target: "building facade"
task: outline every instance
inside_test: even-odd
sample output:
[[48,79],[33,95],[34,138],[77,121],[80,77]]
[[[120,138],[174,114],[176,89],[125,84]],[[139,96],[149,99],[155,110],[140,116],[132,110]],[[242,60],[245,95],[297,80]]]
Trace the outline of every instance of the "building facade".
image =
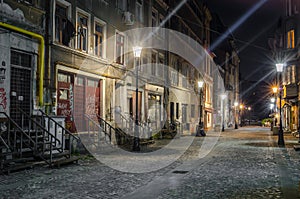
[[282,99],[282,116],[283,126],[285,131],[294,132],[299,130],[299,112],[300,114],[299,105],[299,69],[300,65],[299,52],[299,32],[300,28],[299,17],[299,1],[294,1],[286,0],[283,7],[284,11],[280,19],[279,19],[273,35],[269,40],[269,45],[271,49],[272,54],[274,58],[274,69],[276,63],[284,63],[284,67],[283,71],[281,75],[277,77],[277,85],[283,86]]
[[44,77],[43,75],[45,68],[45,54],[44,52],[46,44],[44,39],[45,35],[45,26],[44,22],[45,14],[45,3],[42,1],[1,1],[0,5],[1,9],[0,14],[0,29],[1,33],[0,46],[1,51],[0,55],[1,65],[1,80],[0,84],[1,96],[1,103],[0,109],[11,117],[15,121],[19,124],[21,123],[21,117],[18,109],[20,108],[28,114],[34,114],[34,110],[38,109],[44,103],[43,94]]
[[[208,8],[203,4],[196,1],[189,1],[181,5],[181,1],[151,0],[131,0],[127,1],[111,0],[87,1],[67,0],[54,0],[46,1],[32,0],[16,1],[1,1],[1,29],[5,33],[1,35],[2,61],[1,75],[2,93],[2,110],[10,114],[13,119],[18,120],[17,106],[30,114],[34,114],[35,110],[42,109],[50,115],[65,117],[66,128],[73,132],[81,132],[86,131],[90,120],[100,118],[113,124],[118,123],[115,117],[120,117],[128,121],[134,121],[137,115],[139,122],[151,127],[154,131],[158,131],[173,122],[180,124],[180,132],[186,134],[194,134],[201,119],[206,130],[213,129],[219,113],[214,107],[215,102],[220,101],[220,97],[214,94],[218,85],[221,89],[221,84],[215,82],[219,77],[219,71],[213,60],[214,55],[209,50],[211,41],[210,30],[212,16]],[[197,42],[201,48],[197,48],[204,56],[195,64],[175,53],[169,52],[168,49],[144,48],[139,63],[133,58],[132,45],[125,31],[144,27],[157,27],[171,29],[186,35],[190,42]],[[162,28],[155,38],[162,41],[169,38]],[[200,80],[204,81],[204,86],[200,89],[196,83]],[[137,65],[139,76],[137,85],[135,71]],[[187,47],[186,51],[194,50],[193,44]],[[21,74],[25,76],[19,82]],[[235,81],[230,76],[228,81]],[[123,114],[116,115],[116,111]],[[138,94],[135,93],[138,86]],[[176,13],[171,12],[178,9]],[[229,70],[230,66],[224,70]]]

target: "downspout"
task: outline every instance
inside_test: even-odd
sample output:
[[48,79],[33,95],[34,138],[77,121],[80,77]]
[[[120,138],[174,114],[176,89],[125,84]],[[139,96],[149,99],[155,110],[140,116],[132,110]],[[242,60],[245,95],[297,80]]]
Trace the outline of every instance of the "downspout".
[[39,80],[39,105],[42,106],[43,106],[43,91],[44,67],[44,55],[45,55],[44,51],[45,45],[43,36],[33,32],[25,30],[15,26],[1,22],[0,23],[0,27],[3,27],[25,35],[31,36],[36,39],[40,41],[39,48],[39,60],[38,69],[40,77]]

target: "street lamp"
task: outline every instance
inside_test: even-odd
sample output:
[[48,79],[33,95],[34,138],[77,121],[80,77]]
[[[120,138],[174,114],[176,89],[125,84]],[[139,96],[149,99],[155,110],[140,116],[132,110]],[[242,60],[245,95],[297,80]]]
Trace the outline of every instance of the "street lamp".
[[238,129],[238,120],[237,122],[238,116],[237,118],[238,114],[237,116],[237,110],[238,102],[234,102],[235,112],[235,129]]
[[240,126],[244,125],[243,124],[243,117],[242,119],[244,106],[243,104],[240,104],[239,108],[241,109],[239,110],[240,112],[239,116],[240,114]]
[[251,112],[249,111],[251,111],[251,107],[248,107],[249,120],[248,123],[250,127]]
[[[270,102],[275,101],[272,103],[274,103],[274,113],[277,113],[277,106],[275,106],[276,105],[276,101],[277,95],[276,97],[278,89],[277,87],[272,87],[272,89],[274,96],[275,97],[271,98],[272,101]],[[273,122],[273,126],[274,126],[278,125],[276,123],[277,119],[278,118],[274,117]]]
[[198,86],[200,90],[199,92],[200,94],[199,107],[200,105],[199,116],[199,122],[196,134],[196,136],[200,136],[202,135],[204,136],[205,134],[203,129],[202,116],[202,111],[203,113],[202,108],[202,90],[204,83],[201,79],[199,82],[198,80]]
[[[280,110],[280,116],[279,123],[280,121],[280,126],[278,134],[278,144],[279,146],[283,146],[285,145],[284,140],[283,132],[282,121],[282,115],[281,111],[282,107],[281,108],[282,104],[281,105],[282,101],[282,89],[280,85],[279,90],[280,104],[279,102]],[[284,64],[282,63],[277,63],[276,66],[277,73],[279,73],[279,81],[281,81],[282,77],[281,77],[283,70]]]
[[225,125],[224,127],[225,120],[224,122],[225,114],[224,101],[226,97],[226,94],[222,94],[221,96],[222,102],[222,113],[223,111],[222,116],[222,131],[226,130],[224,129]]
[[136,65],[136,58],[138,59],[138,63],[139,65],[141,53],[142,49],[142,47],[136,46],[133,47],[134,60],[134,64],[136,68],[136,91],[135,114],[135,130],[133,144],[133,151],[140,151],[140,147],[139,132],[139,122],[138,105],[138,65]]

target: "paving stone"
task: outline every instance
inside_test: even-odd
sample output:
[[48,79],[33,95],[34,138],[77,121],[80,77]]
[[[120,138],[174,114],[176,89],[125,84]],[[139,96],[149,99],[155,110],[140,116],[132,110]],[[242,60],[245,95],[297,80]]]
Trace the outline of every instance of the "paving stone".
[[[183,175],[177,186],[167,188],[160,193],[158,198],[239,198],[283,198],[286,190],[281,186],[288,185],[292,189],[299,193],[300,171],[299,163],[300,159],[300,154],[291,147],[283,150],[275,146],[277,136],[272,136],[270,132],[263,129],[244,130],[241,128],[237,130],[224,132],[220,138],[215,148],[204,158],[206,160],[197,167],[183,174],[173,174],[176,175]],[[183,165],[187,162],[197,160],[198,150],[202,143],[204,138],[195,138],[195,142],[192,145],[180,159],[167,167],[154,172],[137,174],[125,173],[112,169],[91,158],[80,160],[79,164],[66,166],[59,169],[50,169],[41,167],[30,170],[13,173],[7,176],[0,176],[0,198],[38,198],[110,198],[120,198],[129,193],[135,192],[146,185],[160,177],[164,177],[169,172]],[[282,170],[288,175],[289,183],[287,183],[283,175]]]

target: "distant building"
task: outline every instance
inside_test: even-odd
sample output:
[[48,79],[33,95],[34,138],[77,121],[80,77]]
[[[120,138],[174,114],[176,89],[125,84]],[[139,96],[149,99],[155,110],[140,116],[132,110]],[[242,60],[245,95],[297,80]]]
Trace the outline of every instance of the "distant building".
[[[225,126],[231,126],[229,127],[235,126],[238,121],[238,111],[236,105],[235,107],[235,102],[240,103],[240,98],[239,94],[240,90],[239,85],[240,84],[239,79],[239,71],[240,59],[238,54],[238,50],[236,45],[234,35],[230,34],[221,41],[219,40],[223,35],[221,34],[226,34],[227,28],[223,23],[217,14],[213,14],[213,19],[211,27],[213,31],[212,32],[212,42],[216,47],[213,49],[211,49],[215,55],[214,60],[217,65],[219,65],[219,70],[223,79],[227,98],[225,98]],[[220,42],[217,44],[214,42]]]

